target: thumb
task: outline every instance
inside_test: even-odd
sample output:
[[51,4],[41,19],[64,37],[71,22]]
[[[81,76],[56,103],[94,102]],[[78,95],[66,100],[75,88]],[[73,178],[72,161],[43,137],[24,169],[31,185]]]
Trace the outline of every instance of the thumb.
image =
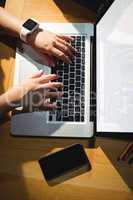
[[38,78],[44,74],[43,70],[40,70],[38,71],[34,74],[30,77],[32,78]]

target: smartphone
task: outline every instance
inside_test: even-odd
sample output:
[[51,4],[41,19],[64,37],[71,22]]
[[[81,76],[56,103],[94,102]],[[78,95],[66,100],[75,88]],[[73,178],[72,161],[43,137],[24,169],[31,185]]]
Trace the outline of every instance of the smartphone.
[[83,173],[89,170],[91,170],[91,165],[87,156],[82,145],[80,144],[75,144],[73,145],[68,147],[53,153],[51,153],[41,158],[40,157],[39,163],[42,170],[44,176],[49,185],[54,185],[71,178]]

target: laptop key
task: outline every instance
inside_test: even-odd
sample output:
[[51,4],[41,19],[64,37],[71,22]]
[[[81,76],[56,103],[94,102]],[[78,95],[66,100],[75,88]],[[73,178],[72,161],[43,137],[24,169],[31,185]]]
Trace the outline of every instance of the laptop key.
[[77,58],[76,61],[76,63],[81,63],[81,59],[79,58]]
[[82,59],[85,59],[85,55],[86,54],[82,53]]
[[58,78],[58,82],[62,82],[64,80],[61,78],[62,77]]
[[83,90],[81,90],[81,95],[84,95],[85,93],[85,91]]
[[77,41],[76,46],[81,46],[81,42],[78,42]]
[[76,76],[76,81],[80,81],[81,77],[80,79],[80,76]]
[[75,103],[75,105],[80,105],[80,101],[78,100],[76,100]]
[[80,75],[81,71],[80,73],[80,70],[76,70],[76,75]]
[[80,112],[80,107],[78,106],[79,107],[75,107],[75,111],[78,112]]
[[61,112],[57,112],[56,115],[56,121],[61,121],[62,116],[61,118]]
[[63,116],[62,121],[66,122],[64,121],[68,121],[68,117],[64,117]]
[[81,82],[80,84],[80,82],[76,82],[76,87],[80,87]]
[[70,96],[74,96],[74,91],[69,90],[71,91],[69,91]]
[[74,109],[74,104],[73,103],[69,103],[69,109],[72,110]]
[[62,70],[65,72],[63,73],[68,73],[69,72],[69,68]]
[[82,46],[85,47],[85,43],[83,41]]
[[63,94],[64,95],[62,96],[67,98],[68,97],[68,93],[66,92]]
[[64,80],[63,84],[67,86],[68,84],[68,80]]
[[85,64],[85,60],[83,58],[82,60],[82,64],[84,65]]
[[74,73],[70,73],[70,78],[74,78]]
[[64,92],[67,92],[68,90],[68,86],[64,86],[63,89]]
[[69,112],[69,116],[73,116],[74,114],[74,110],[70,109]]
[[64,104],[63,106],[63,110],[68,110],[68,104]]
[[69,116],[68,119],[68,121],[74,121],[74,117],[73,116]]
[[68,79],[68,74],[64,74],[64,79]]
[[84,115],[84,109],[81,109],[81,112],[80,112],[83,117]]
[[70,104],[71,103],[74,103],[74,96],[71,96],[69,99]]
[[75,87],[75,91],[76,93],[80,93],[81,89],[80,91],[80,87],[76,88]]
[[78,100],[80,100],[80,94],[76,93],[75,95],[75,99]]
[[49,121],[52,121],[53,118],[52,115],[49,115]]
[[85,121],[84,120],[84,116],[81,116],[81,122]]
[[69,88],[70,90],[74,90],[74,85],[70,85]]
[[80,119],[80,113],[76,113],[75,116],[75,121],[78,121],[79,123]]
[[68,103],[68,99],[66,98],[64,99],[63,100],[63,104],[67,104]]
[[74,79],[70,79],[70,84],[74,84]]
[[77,41],[81,41],[81,37],[83,36],[77,36],[76,40],[77,38]]
[[73,68],[72,66],[70,69],[70,72],[74,72],[75,70],[74,66]]
[[[58,71],[58,76],[62,76],[63,75],[63,71]],[[61,78],[60,77],[60,79],[61,79]]]
[[80,69],[81,67],[81,65],[80,64],[76,64],[76,69]]
[[83,46],[82,51],[83,52],[85,52],[85,48]]
[[82,41],[85,41],[85,36],[82,36]]

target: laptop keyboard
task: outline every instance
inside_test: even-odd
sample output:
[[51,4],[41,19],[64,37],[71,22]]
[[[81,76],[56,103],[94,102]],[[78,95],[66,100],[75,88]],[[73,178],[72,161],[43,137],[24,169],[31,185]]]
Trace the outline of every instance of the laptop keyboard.
[[59,108],[57,110],[49,111],[49,120],[50,122],[54,121],[62,122],[66,121],[71,122],[84,122],[85,102],[85,39],[86,35],[76,35],[78,36],[73,36],[75,40],[71,42],[71,45],[77,49],[79,53],[77,54],[76,55],[74,59],[72,64],[67,64],[62,61],[58,61],[56,67],[52,68],[52,73],[58,75],[58,81],[63,83],[64,85],[63,89],[62,90],[64,94],[63,97],[56,99],[51,99],[51,102],[56,102]]

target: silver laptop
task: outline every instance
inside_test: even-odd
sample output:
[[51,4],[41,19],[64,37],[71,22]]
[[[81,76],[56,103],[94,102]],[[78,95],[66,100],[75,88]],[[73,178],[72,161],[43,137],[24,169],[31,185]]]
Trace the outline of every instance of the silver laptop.
[[21,47],[16,50],[16,58],[14,78],[14,85],[19,83],[39,70],[43,69],[46,74],[55,73],[59,76],[59,81],[64,82],[64,96],[56,100],[56,103],[59,104],[61,109],[46,112],[38,110],[32,110],[31,112],[12,115],[11,122],[11,131],[12,135],[25,136],[39,136],[62,137],[76,137],[89,138],[93,136],[93,123],[90,119],[90,39],[94,34],[94,25],[89,23],[43,23],[39,26],[53,32],[60,33],[73,36],[75,39],[72,45],[80,51],[80,54],[75,56],[73,63],[69,65],[64,63],[60,61],[56,64],[58,65],[57,69],[53,68],[50,68],[42,63],[40,56],[32,49],[26,45],[22,43]]

